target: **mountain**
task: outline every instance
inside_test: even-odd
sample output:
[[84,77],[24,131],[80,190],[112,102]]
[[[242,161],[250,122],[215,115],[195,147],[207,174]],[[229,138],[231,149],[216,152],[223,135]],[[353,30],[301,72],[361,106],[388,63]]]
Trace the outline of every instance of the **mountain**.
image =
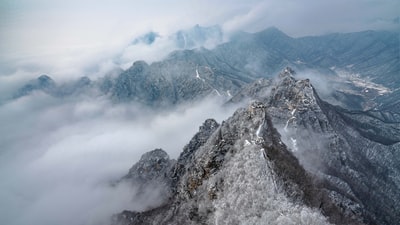
[[17,98],[28,95],[35,91],[42,91],[49,94],[53,92],[56,88],[56,84],[53,79],[46,75],[40,75],[36,80],[32,80],[23,86],[14,94],[13,98]]
[[117,182],[114,184],[116,185],[120,183],[127,183],[136,191],[135,194],[134,199],[139,202],[143,202],[152,199],[151,204],[146,205],[147,209],[151,209],[158,206],[168,200],[172,193],[170,188],[171,184],[171,181],[167,175],[176,163],[176,160],[170,159],[167,153],[161,149],[155,149],[144,154],[143,154],[139,161],[130,169],[128,173]]
[[36,79],[30,81],[26,84],[20,88],[16,92],[13,96],[13,100],[14,99],[29,95],[36,91],[41,91],[49,95],[54,97],[61,98],[68,96],[74,95],[78,95],[89,91],[90,88],[93,88],[94,85],[91,80],[87,77],[82,77],[77,80],[64,83],[58,85],[53,79],[46,75],[42,75]]
[[[117,101],[129,101],[134,100],[149,105],[174,104],[195,99],[202,98],[208,95],[229,96],[231,92],[234,93],[245,84],[252,80],[241,73],[236,72],[230,73],[231,68],[223,68],[223,64],[217,67],[213,67],[214,64],[207,63],[207,58],[196,53],[196,51],[186,50],[172,53],[169,58],[163,61],[154,63],[150,65],[143,61],[135,62],[132,67],[120,74],[116,79],[115,84],[111,92],[111,96]],[[216,59],[212,60],[217,64]],[[204,49],[203,51],[209,51]]]
[[145,34],[136,38],[132,41],[132,45],[142,44],[149,45],[153,44],[156,40],[156,39],[160,38],[160,35],[158,33],[154,32],[149,32]]
[[399,50],[399,33],[385,32],[365,31],[361,32],[344,34],[332,34],[319,37],[305,37],[298,40],[301,44],[303,53],[307,51],[306,60],[327,68],[334,67],[334,70],[344,70],[358,74],[362,77],[369,77],[373,82],[387,86],[391,88],[400,86],[398,76],[400,70],[398,48]]
[[[121,225],[144,224],[329,224],[395,224],[400,216],[398,209],[400,196],[398,190],[400,186],[400,124],[397,120],[398,116],[383,113],[352,112],[330,104],[321,100],[309,80],[295,80],[293,69],[287,68],[271,83],[269,90],[263,88],[262,82],[257,81],[242,91],[239,97],[253,99],[247,108],[239,108],[231,117],[219,124],[211,119],[207,120],[185,148],[170,170],[155,177],[167,181],[171,196],[156,207],[143,212],[125,211],[113,217],[113,223]],[[251,86],[256,87],[250,92]]]
[[397,120],[398,114],[386,113],[386,119],[367,112],[353,112],[328,104],[320,99],[313,88],[307,80],[297,81],[286,75],[267,99],[269,103],[268,111],[273,119],[275,126],[281,127],[281,135],[285,136],[284,141],[294,152],[306,169],[316,174],[329,184],[332,195],[336,196],[336,200],[345,199],[351,206],[349,210],[353,212],[355,206],[361,212],[367,224],[392,224],[400,215],[396,208],[399,207],[397,200],[400,196],[396,190],[399,188],[399,175],[400,170],[399,163],[400,121]]
[[[111,92],[115,99],[125,101],[133,99],[138,100],[146,104],[155,105],[166,100],[159,96],[165,96],[169,102],[176,103],[202,97],[211,94],[222,95],[228,97],[237,93],[241,88],[259,78],[270,78],[278,71],[285,67],[290,66],[298,71],[302,71],[302,77],[312,76],[321,82],[316,82],[316,87],[321,93],[323,99],[346,108],[354,110],[369,110],[377,108],[385,108],[385,102],[390,105],[398,96],[397,89],[400,85],[396,75],[400,74],[398,33],[370,31],[344,34],[335,34],[311,37],[293,38],[288,36],[276,28],[270,28],[254,34],[240,32],[232,36],[230,41],[219,45],[212,49],[201,48],[181,50],[173,52],[164,60],[147,65],[147,74],[138,76],[131,73],[139,65],[145,62],[136,62],[129,69],[118,76],[115,87]],[[178,31],[177,36],[188,36],[201,38],[206,34],[220,33],[217,28],[208,28],[194,27],[191,32]],[[148,92],[143,96],[153,96],[148,99],[136,95],[132,89]],[[141,78],[145,84],[138,84]],[[166,93],[158,94],[165,89]],[[397,108],[397,104],[390,108]]]
[[[129,68],[113,76],[106,76],[93,81],[86,77],[68,83],[58,84],[46,75],[31,81],[16,92],[14,99],[36,92],[42,92],[57,98],[87,94],[104,95],[116,103],[136,102],[157,108],[169,107],[214,95],[226,99],[228,104],[245,103],[247,107],[238,109],[230,118],[220,124],[211,119],[204,122],[199,131],[190,141],[176,161],[171,159],[162,149],[156,149],[146,154],[117,182],[128,182],[137,192],[138,200],[153,199],[152,203],[142,212],[123,211],[113,217],[113,224],[357,224],[396,224],[399,218],[400,158],[400,80],[396,78],[400,74],[398,33],[370,31],[344,34],[332,34],[312,37],[292,38],[274,27],[254,34],[241,32],[234,34],[229,41],[218,45],[211,49],[193,46],[205,44],[208,37],[219,36],[218,29],[195,28],[191,31],[179,32],[173,38],[181,43],[182,50],[171,52],[164,60],[151,63],[137,61]],[[138,39],[141,44],[154,45],[160,37],[153,33]],[[285,68],[277,77],[272,75]],[[287,65],[297,70],[297,74]]]
[[[151,106],[164,106],[189,101],[211,95],[221,96],[228,98],[236,94],[245,86],[260,78],[270,78],[285,67],[290,66],[299,72],[301,78],[308,77],[312,79],[322,98],[331,103],[352,110],[371,110],[378,109],[395,110],[399,108],[399,102],[395,99],[400,99],[398,88],[400,81],[397,77],[400,73],[398,32],[370,31],[342,34],[333,34],[320,36],[293,38],[285,34],[276,28],[270,28],[257,33],[249,33],[239,32],[233,35],[228,42],[222,43],[223,34],[219,26],[209,27],[196,26],[191,29],[182,30],[169,37],[180,49],[169,54],[164,60],[149,64],[143,61],[134,62],[131,67],[115,76],[102,78],[86,88],[97,88],[102,93],[110,96],[116,102],[136,101]],[[133,43],[155,44],[160,37],[154,31],[136,39]],[[46,91],[33,85],[20,89],[16,96],[29,95],[31,89]],[[209,43],[217,43],[215,47],[211,49],[202,48]],[[71,94],[76,90],[69,85],[66,93]]]

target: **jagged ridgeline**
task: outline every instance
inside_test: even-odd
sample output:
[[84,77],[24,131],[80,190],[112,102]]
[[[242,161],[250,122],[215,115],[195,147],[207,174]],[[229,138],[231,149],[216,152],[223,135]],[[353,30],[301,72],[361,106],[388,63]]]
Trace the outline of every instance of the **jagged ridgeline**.
[[163,150],[158,149],[145,154],[138,163],[133,166],[123,180],[129,181],[145,190],[148,183],[163,185],[165,198],[159,205],[142,212],[125,211],[113,216],[113,224],[123,225],[144,224],[381,224],[389,225],[398,223],[400,216],[399,206],[400,162],[400,124],[390,115],[367,112],[352,112],[329,104],[321,100],[309,80],[295,80],[293,69],[287,68],[273,81],[264,82],[257,81],[240,91],[230,100],[251,99],[247,107],[238,109],[231,117],[219,124],[213,119],[206,120],[184,149],[177,161],[171,160]]
[[[56,97],[62,97],[84,93],[106,95],[116,102],[124,102],[133,101],[152,106],[162,107],[203,98],[211,95],[229,98],[239,92],[242,88],[260,78],[269,78],[288,65],[298,71],[307,71],[318,75],[314,83],[318,87],[316,80],[324,78],[328,84],[321,87],[320,97],[330,102],[352,110],[360,110],[383,109],[395,112],[400,111],[399,79],[400,69],[398,49],[399,49],[398,33],[394,32],[374,31],[296,38],[292,38],[275,28],[270,28],[254,34],[240,32],[233,35],[228,42],[222,44],[222,30],[218,26],[212,27],[203,27],[197,26],[187,31],[180,31],[170,37],[180,50],[170,53],[164,60],[150,64],[143,61],[134,62],[132,66],[124,71],[118,70],[109,72],[114,75],[107,76],[94,80],[84,77],[80,80],[66,84],[57,84],[47,76],[43,76],[27,84],[14,94],[15,98],[29,94],[35,91],[41,91]],[[157,43],[158,35],[153,32],[134,40],[132,44],[143,43],[151,45]],[[214,43],[221,43],[211,49],[203,48],[210,39]],[[331,90],[325,94],[327,85]]]

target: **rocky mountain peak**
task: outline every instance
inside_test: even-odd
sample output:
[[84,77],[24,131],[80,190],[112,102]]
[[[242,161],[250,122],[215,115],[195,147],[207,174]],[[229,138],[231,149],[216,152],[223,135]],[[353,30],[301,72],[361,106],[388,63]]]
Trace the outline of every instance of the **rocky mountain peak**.
[[55,83],[53,79],[47,75],[42,75],[37,78],[37,79],[39,86],[44,87],[56,86],[55,85]]
[[142,155],[140,159],[137,163],[133,165],[129,172],[124,178],[133,180],[136,182],[145,182],[164,178],[171,166],[172,162],[169,157],[169,156],[164,150],[160,149],[156,149]]
[[36,79],[32,80],[22,87],[14,94],[13,98],[17,98],[31,94],[34,91],[40,90],[46,93],[51,93],[56,88],[56,84],[54,80],[48,76],[46,75],[41,75]]
[[204,125],[200,126],[199,131],[201,133],[206,132],[210,130],[212,130],[218,127],[220,125],[213,119],[208,119],[202,124]]
[[268,101],[270,106],[273,106],[282,109],[287,109],[293,112],[297,111],[303,111],[309,108],[318,108],[317,101],[318,97],[315,92],[313,87],[311,84],[309,79],[297,80],[293,77],[295,73],[291,68],[287,67],[278,75],[278,79],[272,90]]
[[136,74],[134,75],[142,73],[148,69],[149,67],[149,66],[145,61],[139,60],[140,61],[135,61],[132,65],[128,70],[129,74]]
[[291,67],[287,67],[281,72],[280,72],[278,76],[282,78],[285,77],[294,77],[292,76],[296,74],[296,73]]
[[246,86],[235,95],[229,102],[240,102],[247,99],[259,101],[266,103],[270,107],[293,111],[294,110],[303,111],[306,109],[311,107],[315,109],[318,108],[317,104],[318,96],[315,92],[313,87],[309,79],[298,80],[294,77],[296,73],[292,68],[288,67],[282,70],[274,80],[266,79],[259,79]]
[[153,44],[156,40],[156,39],[160,38],[160,35],[157,33],[153,31],[151,31],[147,33],[134,39],[132,42],[133,45],[142,44],[149,45]]

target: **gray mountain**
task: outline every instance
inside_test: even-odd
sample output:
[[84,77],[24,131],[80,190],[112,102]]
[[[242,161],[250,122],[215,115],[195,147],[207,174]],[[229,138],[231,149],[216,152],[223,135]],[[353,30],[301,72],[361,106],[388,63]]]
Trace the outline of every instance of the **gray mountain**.
[[310,71],[320,74],[320,78],[325,80],[326,85],[322,87],[316,86],[322,89],[326,86],[332,87],[332,92],[322,97],[331,102],[353,110],[363,110],[384,107],[380,102],[388,102],[399,95],[396,91],[400,84],[396,76],[400,73],[398,33],[370,31],[346,34],[335,34],[315,37],[291,38],[274,27],[261,32],[252,34],[246,33],[239,33],[233,36],[229,42],[222,44],[211,50],[203,48],[188,50],[176,51],[170,54],[165,60],[148,65],[143,62],[135,62],[131,68],[121,74],[117,79],[112,94],[117,101],[137,100],[150,105],[155,105],[165,101],[175,103],[203,97],[212,93],[227,96],[236,94],[241,88],[259,78],[270,78],[278,71],[285,67],[290,66],[299,71]]
[[60,98],[73,95],[78,95],[86,92],[93,87],[92,82],[88,77],[82,77],[77,80],[60,84],[57,84],[53,79],[46,75],[42,75],[34,80],[29,81],[28,83],[23,86],[13,95],[13,99],[19,98],[30,94],[35,91],[41,91],[51,96]]
[[115,186],[124,183],[133,190],[131,198],[138,202],[148,202],[148,204],[144,204],[138,205],[139,209],[144,210],[148,210],[160,206],[170,198],[172,194],[171,188],[172,180],[169,175],[170,171],[177,161],[169,158],[168,154],[163,149],[155,149],[142,155],[139,161],[132,166],[128,173],[117,181],[112,184]]
[[[40,90],[58,96],[69,95],[82,92],[86,88],[97,88],[101,93],[109,95],[116,102],[136,101],[150,106],[164,106],[189,101],[211,95],[222,96],[228,98],[236,94],[245,86],[260,78],[270,78],[284,67],[290,66],[298,71],[304,71],[303,77],[310,73],[318,74],[317,79],[324,81],[315,83],[323,99],[337,105],[353,110],[366,110],[383,109],[398,112],[400,103],[398,102],[400,81],[397,77],[400,73],[398,32],[387,32],[369,31],[345,34],[333,34],[321,36],[297,38],[292,38],[275,28],[270,28],[254,34],[241,32],[232,36],[230,41],[219,45],[212,49],[194,47],[205,46],[207,42],[220,43],[223,34],[219,27],[205,27],[195,26],[194,28],[177,32],[172,38],[185,50],[173,51],[165,60],[148,64],[143,61],[134,62],[132,66],[115,77],[106,76],[85,86],[79,81],[74,84],[61,85],[49,88],[40,86],[35,83],[30,83],[17,92],[16,97],[28,94],[35,90]],[[151,44],[158,36],[153,32],[136,40],[138,42]],[[332,90],[327,91],[327,87]]]
[[[238,89],[251,80],[243,74],[231,73],[224,69],[220,70],[208,63],[206,58],[196,52],[198,50],[186,50],[172,53],[169,58],[163,61],[154,63],[150,65],[142,61],[135,62],[132,67],[120,74],[116,79],[115,84],[111,92],[113,98],[117,101],[129,101],[134,100],[149,105],[166,105],[179,103],[205,97],[209,95],[225,96],[229,96],[230,92],[236,92]],[[203,49],[202,52],[207,50]]]
[[168,183],[167,179],[166,181],[167,174],[172,165],[174,161],[170,159],[168,155],[164,150],[160,149],[156,149],[142,155],[141,159],[129,170],[128,174],[123,177],[122,180],[129,180],[130,182],[143,184],[144,183],[153,182],[159,178],[158,182],[163,183]]
[[375,82],[396,89],[399,85],[398,75],[400,70],[400,56],[398,52],[400,44],[399,39],[399,33],[385,32],[365,31],[361,32],[344,34],[332,34],[319,37],[308,37],[297,39],[302,47],[301,52],[308,52],[305,56],[305,60],[312,63],[327,68],[334,67],[334,70],[341,69],[360,75],[362,77],[368,77]]
[[132,45],[142,44],[149,45],[153,44],[156,40],[156,39],[160,37],[160,35],[158,33],[154,32],[149,32],[145,34],[136,38],[132,41]]
[[[251,93],[246,98],[255,99],[247,108],[241,108],[219,126],[214,120],[207,120],[183,151],[174,167],[169,172],[171,197],[160,206],[144,212],[136,212],[124,211],[114,217],[114,224],[328,224],[396,224],[400,216],[398,210],[399,206],[400,168],[400,123],[395,121],[398,115],[379,113],[352,112],[329,104],[321,100],[309,80],[295,80],[293,70],[286,68],[267,90],[260,88],[258,93],[245,90],[240,93]],[[260,82],[256,81],[253,87],[259,87]]]
[[28,95],[35,91],[42,91],[46,93],[52,93],[56,88],[56,83],[49,76],[45,75],[40,75],[37,79],[29,81],[28,83],[23,86],[14,94],[13,98],[17,98]]

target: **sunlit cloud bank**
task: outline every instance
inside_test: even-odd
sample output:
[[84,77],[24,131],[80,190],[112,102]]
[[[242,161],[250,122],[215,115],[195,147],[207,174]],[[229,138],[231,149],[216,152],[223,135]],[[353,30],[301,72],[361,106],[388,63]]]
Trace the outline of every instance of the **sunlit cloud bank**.
[[3,105],[0,109],[1,128],[0,145],[0,177],[1,181],[0,188],[0,223],[12,225],[17,224],[61,224],[100,224],[109,219],[111,215],[126,209],[139,210],[155,202],[137,202],[133,197],[135,189],[124,184],[112,188],[111,183],[126,174],[128,170],[144,153],[155,148],[163,148],[174,158],[178,157],[183,147],[195,133],[204,120],[211,117],[221,120],[226,118],[233,110],[220,107],[219,100],[210,99],[189,105],[179,106],[175,110],[158,112],[133,104],[112,105],[108,100],[100,98],[67,99],[63,102],[41,93],[35,93]]

